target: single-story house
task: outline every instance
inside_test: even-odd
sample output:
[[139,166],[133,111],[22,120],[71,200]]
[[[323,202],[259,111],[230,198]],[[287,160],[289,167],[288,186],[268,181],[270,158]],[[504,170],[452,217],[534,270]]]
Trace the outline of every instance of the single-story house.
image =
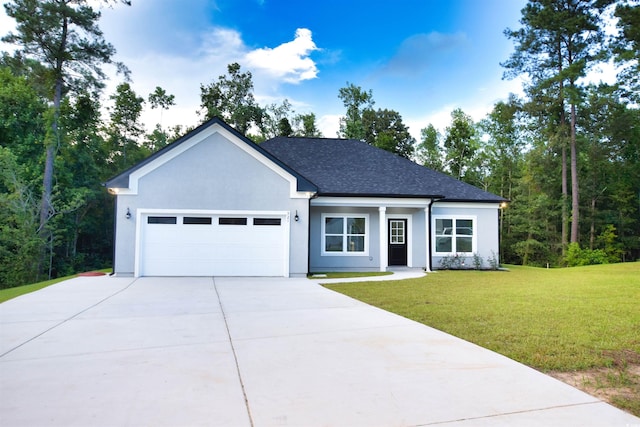
[[394,265],[430,270],[438,267],[442,257],[465,256],[469,266],[474,255],[485,260],[497,258],[499,251],[498,214],[503,198],[360,141],[324,138],[276,138],[257,145],[219,119],[214,118],[104,184],[116,196],[115,225],[114,272],[119,275],[150,276],[303,276],[311,272],[336,271],[384,271]]

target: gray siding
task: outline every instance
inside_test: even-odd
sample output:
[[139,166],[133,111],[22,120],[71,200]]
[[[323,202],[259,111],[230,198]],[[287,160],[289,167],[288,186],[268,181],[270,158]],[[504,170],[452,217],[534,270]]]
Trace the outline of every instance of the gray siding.
[[[380,271],[380,216],[378,208],[332,207],[312,207],[311,212],[312,225],[310,229],[310,272],[335,271]],[[350,214],[369,214],[369,252],[367,256],[345,255],[322,255],[323,242],[322,229],[322,215],[331,213]],[[414,268],[426,268],[427,247],[425,214],[424,209],[404,208],[387,208],[385,218],[408,218],[408,235],[410,250],[408,263]]]
[[[435,203],[432,209],[432,215],[471,216],[476,217],[477,249],[476,253],[483,259],[485,269],[489,267],[488,260],[492,257],[498,258],[499,254],[499,240],[498,217],[499,208],[498,204],[485,204],[487,205],[470,204],[466,207],[442,207]],[[439,268],[442,257],[433,255],[433,269]],[[467,257],[465,264],[473,268],[473,257]]]

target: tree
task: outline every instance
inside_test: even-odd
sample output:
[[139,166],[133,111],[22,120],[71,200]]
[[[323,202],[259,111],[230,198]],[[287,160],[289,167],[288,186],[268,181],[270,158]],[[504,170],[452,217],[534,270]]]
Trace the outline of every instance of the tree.
[[15,75],[7,66],[1,66],[0,71],[0,288],[9,287],[37,281],[40,263],[40,258],[45,246],[44,238],[39,231],[39,212],[37,199],[34,195],[41,180],[41,164],[42,142],[46,132],[43,114],[47,110],[46,102],[38,95],[29,78]]
[[362,88],[351,83],[347,82],[347,86],[339,89],[339,96],[347,110],[346,115],[340,118],[340,126],[338,134],[340,137],[350,139],[365,140],[366,136],[363,121],[363,115],[364,111],[373,109],[374,102],[371,90],[367,91],[362,90]]
[[107,130],[110,155],[110,159],[117,170],[122,170],[131,166],[145,157],[148,153],[142,150],[138,139],[143,135],[144,131],[139,121],[143,107],[144,99],[136,94],[129,83],[123,82],[117,86],[116,93],[111,95],[110,99],[114,101],[114,105],[110,109],[110,124]]
[[446,151],[445,156],[446,165],[449,173],[457,179],[464,180],[467,176],[472,167],[475,156],[480,147],[474,122],[471,117],[458,108],[451,113],[452,121],[451,125],[446,128],[443,145]]
[[38,208],[28,184],[23,180],[24,172],[18,162],[17,158],[9,148],[0,146],[0,289],[38,281],[39,265],[38,259],[44,244],[41,237],[37,232],[38,224]]
[[72,100],[66,98],[61,109],[61,133],[63,140],[57,160],[57,177],[54,192],[57,202],[59,214],[52,219],[54,238],[50,245],[50,250],[54,252],[50,265],[52,276],[68,275],[80,271],[103,268],[111,262],[112,254],[110,250],[112,238],[113,203],[100,184],[110,175],[106,160],[108,158],[107,147],[102,135],[101,106],[98,98],[89,93],[79,95]]
[[[561,113],[560,127],[565,125],[565,104],[567,101],[570,107],[569,139],[571,171],[572,218],[571,225],[571,242],[578,242],[579,218],[579,207],[578,158],[576,132],[577,108],[582,98],[577,81],[584,76],[590,67],[603,58],[602,44],[605,38],[600,27],[599,13],[613,0],[530,0],[522,11],[522,28],[514,31],[507,28],[505,35],[516,42],[516,49],[508,61],[502,64],[508,70],[504,76],[511,77],[521,74],[526,74],[530,77],[532,87],[539,88],[557,87],[557,100]],[[566,146],[562,140],[563,168],[563,196],[566,195],[565,150]]]
[[622,65],[623,69],[618,76],[624,85],[625,89],[625,95],[637,104],[640,100],[640,4],[636,2],[635,4],[629,4],[621,3],[617,4],[615,11],[615,15],[618,19],[617,25],[620,30],[619,34],[613,42],[613,51],[616,63]]
[[362,113],[362,124],[364,135],[364,140],[369,144],[409,159],[413,156],[415,140],[410,134],[407,126],[403,123],[401,115],[394,110],[382,109],[375,111],[372,109],[365,109]]
[[232,63],[227,66],[228,74],[219,76],[217,81],[206,85],[200,85],[201,97],[201,106],[204,111],[204,122],[216,116],[223,119],[241,133],[245,135],[253,124],[259,128],[262,126],[264,110],[256,103],[253,94],[252,72],[242,72],[239,63]]
[[[4,5],[7,15],[16,20],[16,32],[3,37],[3,41],[21,46],[21,53],[30,58],[34,58],[45,65],[53,108],[50,131],[45,143],[46,149],[40,217],[40,228],[44,230],[44,226],[54,213],[52,197],[54,170],[54,160],[57,146],[60,142],[59,123],[61,102],[66,93],[86,90],[90,88],[97,89],[102,87],[105,76],[101,68],[103,64],[111,63],[115,50],[112,45],[106,42],[97,24],[101,14],[90,7],[90,0],[14,0]],[[125,70],[124,66],[119,65],[120,70]],[[129,0],[122,3],[130,4]]]
[[322,137],[322,133],[318,128],[316,122],[316,117],[314,113],[307,113],[305,114],[299,114],[295,116],[293,120],[294,128],[294,133],[299,136],[313,138],[317,138]]
[[33,88],[29,79],[24,76],[17,76],[7,67],[0,67],[0,140],[3,146],[10,149],[17,157],[30,175],[26,178],[28,182],[41,176],[39,169],[41,164],[40,160],[42,145],[46,131],[43,113],[48,109],[46,103]]
[[479,124],[480,128],[488,138],[484,146],[488,160],[488,166],[491,172],[490,181],[488,191],[492,192],[510,200],[513,196],[513,190],[521,173],[523,158],[523,152],[526,146],[526,142],[523,135],[524,131],[519,116],[523,110],[520,101],[512,94],[507,102],[501,101],[495,104],[493,110]]
[[292,104],[285,98],[280,105],[273,103],[266,106],[263,110],[263,117],[261,127],[261,135],[260,139],[263,141],[277,136],[290,136],[293,132],[289,118],[293,113]]
[[158,86],[156,86],[155,91],[148,96],[148,101],[152,109],[160,108],[160,127],[162,127],[162,112],[169,109],[170,107],[175,105],[175,96],[171,94],[167,94],[165,90]]
[[146,139],[143,145],[148,148],[151,153],[165,146],[170,142],[170,138],[167,132],[162,128],[162,114],[164,110],[168,110],[171,106],[175,105],[175,96],[166,92],[167,91],[157,85],[153,93],[149,94],[147,99],[152,109],[160,108],[160,121],[156,125],[154,129],[151,133],[146,135]]
[[417,162],[425,166],[440,172],[444,171],[442,148],[440,143],[441,135],[433,125],[429,124],[426,128],[421,129],[421,139],[420,143],[417,147],[416,152]]

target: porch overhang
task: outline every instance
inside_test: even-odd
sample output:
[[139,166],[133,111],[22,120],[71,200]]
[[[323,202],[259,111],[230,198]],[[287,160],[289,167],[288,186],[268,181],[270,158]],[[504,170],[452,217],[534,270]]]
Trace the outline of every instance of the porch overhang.
[[431,272],[431,210],[433,203],[445,197],[441,196],[417,197],[369,197],[337,196],[318,196],[310,200],[310,207],[343,207],[374,208],[378,210],[379,220],[379,225],[380,271],[387,271],[388,265],[387,259],[388,255],[387,240],[388,236],[387,223],[388,214],[387,210],[396,208],[413,209],[419,209],[424,211],[425,224],[424,225],[426,232],[424,238],[424,243],[426,250],[426,271]]
[[423,197],[418,198],[408,197],[358,197],[318,196],[310,200],[311,206],[348,207],[362,207],[377,208],[381,207],[392,208],[396,207],[403,208],[423,208],[427,207],[432,203],[442,198],[441,196]]

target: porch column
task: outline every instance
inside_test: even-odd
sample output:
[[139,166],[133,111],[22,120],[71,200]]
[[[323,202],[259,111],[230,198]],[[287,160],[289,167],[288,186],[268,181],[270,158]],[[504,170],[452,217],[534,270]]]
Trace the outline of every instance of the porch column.
[[380,271],[383,272],[387,271],[388,261],[387,231],[386,211],[386,207],[379,207],[379,235],[380,257]]
[[425,226],[426,234],[425,238],[426,246],[426,263],[425,272],[431,272],[430,266],[431,252],[431,228],[430,213],[431,209],[430,206],[424,209],[425,215]]

